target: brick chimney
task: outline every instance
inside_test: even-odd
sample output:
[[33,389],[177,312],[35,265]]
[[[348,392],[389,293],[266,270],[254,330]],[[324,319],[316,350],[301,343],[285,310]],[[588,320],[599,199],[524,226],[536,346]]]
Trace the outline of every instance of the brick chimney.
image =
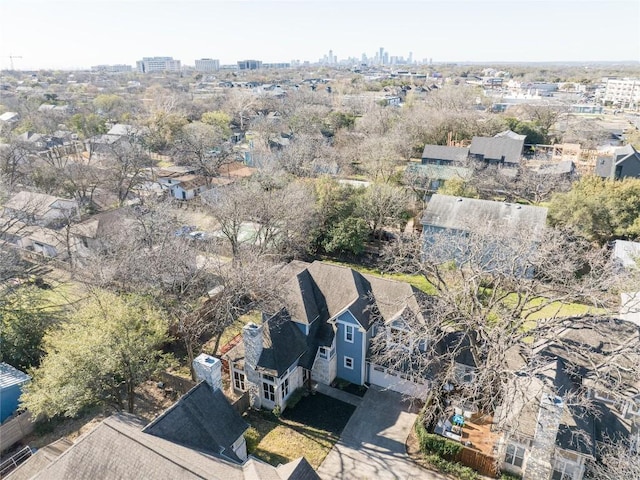
[[193,365],[197,381],[206,381],[214,391],[222,388],[222,365],[219,359],[203,353],[194,359]]

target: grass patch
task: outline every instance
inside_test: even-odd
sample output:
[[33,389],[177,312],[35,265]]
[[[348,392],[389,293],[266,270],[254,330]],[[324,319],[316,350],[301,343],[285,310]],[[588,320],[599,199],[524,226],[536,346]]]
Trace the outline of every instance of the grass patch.
[[245,415],[245,419],[251,426],[246,436],[249,453],[274,466],[304,456],[314,469],[317,469],[338,439],[348,420],[356,407],[320,394],[303,397],[295,407],[286,409],[278,419],[271,412],[250,410]]
[[421,275],[417,275],[394,273],[385,273],[375,268],[366,267],[361,265],[329,259],[322,260],[327,263],[348,267],[358,271],[362,273],[374,276],[398,281],[408,283],[418,289],[428,294],[435,294],[436,292],[435,288]]
[[553,302],[547,305],[535,312],[530,311],[537,308],[545,301],[542,299],[536,299],[531,301],[523,312],[523,315],[528,315],[527,319],[532,321],[543,318],[556,317],[566,317],[579,316],[589,314],[600,314],[605,313],[606,310],[583,304],[575,303],[566,304],[568,303]]

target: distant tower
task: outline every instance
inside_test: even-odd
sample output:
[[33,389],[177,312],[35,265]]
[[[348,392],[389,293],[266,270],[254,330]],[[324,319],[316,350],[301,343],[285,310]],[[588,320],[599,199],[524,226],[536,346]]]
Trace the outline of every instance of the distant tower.
[[384,55],[384,49],[385,48],[381,47],[379,49],[378,59],[381,64],[383,63]]
[[409,64],[413,64],[413,52],[409,52],[408,61]]
[[331,50],[329,50],[328,58],[328,62],[329,64],[333,64],[334,63],[333,60],[334,59],[333,55],[333,51]]

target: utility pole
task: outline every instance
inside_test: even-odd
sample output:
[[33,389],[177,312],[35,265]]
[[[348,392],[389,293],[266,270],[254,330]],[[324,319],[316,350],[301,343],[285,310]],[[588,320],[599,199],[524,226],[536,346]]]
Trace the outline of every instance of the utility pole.
[[9,58],[10,60],[10,64],[12,72],[14,69],[14,65],[13,60],[16,59],[21,59],[24,57],[20,56],[9,55],[4,58]]

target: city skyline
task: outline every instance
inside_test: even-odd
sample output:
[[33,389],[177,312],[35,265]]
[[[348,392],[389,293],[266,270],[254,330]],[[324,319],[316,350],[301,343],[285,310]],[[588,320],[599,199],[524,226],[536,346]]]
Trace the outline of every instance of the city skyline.
[[370,1],[323,2],[317,1],[210,1],[206,2],[138,0],[107,2],[100,0],[71,1],[5,0],[0,4],[0,69],[10,68],[11,54],[16,69],[27,70],[42,68],[83,69],[102,64],[135,64],[141,57],[170,56],[191,67],[200,58],[218,59],[221,65],[254,58],[264,62],[319,61],[331,51],[336,61],[349,58],[374,57],[381,47],[388,55],[407,58],[411,51],[413,61],[456,62],[547,62],[640,61],[640,35],[636,26],[640,18],[640,3],[635,1],[563,1],[513,0],[509,2],[439,1],[406,2]]

